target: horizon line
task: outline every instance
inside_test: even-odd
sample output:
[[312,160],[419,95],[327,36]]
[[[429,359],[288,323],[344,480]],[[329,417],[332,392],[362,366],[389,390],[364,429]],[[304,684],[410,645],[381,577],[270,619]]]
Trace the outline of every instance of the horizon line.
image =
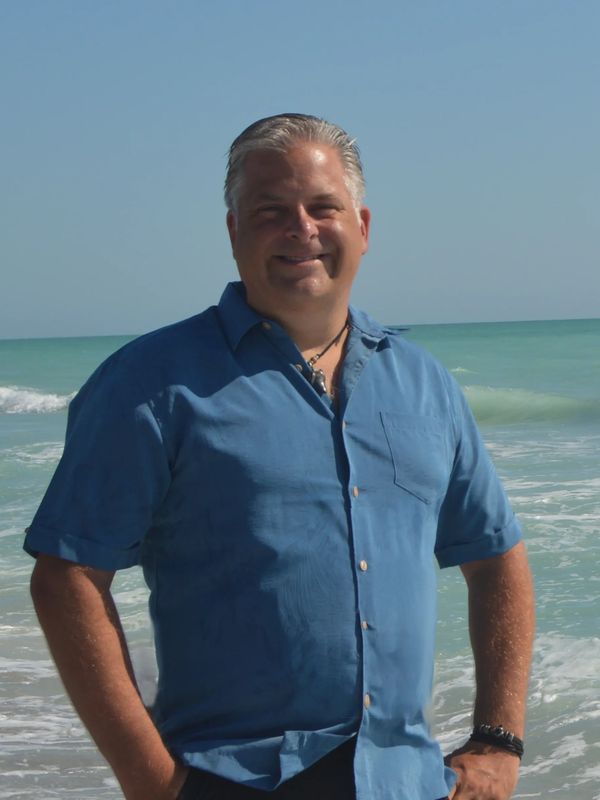
[[[470,325],[525,324],[534,323],[599,321],[600,317],[589,317],[584,317],[545,318],[529,319],[501,320],[488,320],[457,322],[424,322],[414,323],[408,322],[404,323],[384,324],[383,327],[398,329],[409,329],[419,327],[435,327],[461,325],[466,326]],[[13,341],[37,341],[57,339],[85,339],[108,338],[136,338],[174,323],[166,323],[165,325],[139,333],[83,334],[75,334],[25,337],[17,336],[0,337],[0,342]]]

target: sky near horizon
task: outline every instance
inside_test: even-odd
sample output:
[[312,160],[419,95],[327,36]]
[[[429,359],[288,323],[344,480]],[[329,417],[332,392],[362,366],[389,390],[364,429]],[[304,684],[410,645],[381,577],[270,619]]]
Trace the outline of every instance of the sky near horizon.
[[250,121],[282,111],[301,111],[329,118],[357,137],[366,170],[367,202],[373,213],[372,240],[354,289],[353,301],[387,324],[600,317],[600,4],[594,0],[395,1],[305,0],[301,3],[270,0],[177,1],[135,0],[0,0],[0,338],[140,333],[189,316],[218,301],[226,281],[237,278],[224,222],[222,187],[228,144]]

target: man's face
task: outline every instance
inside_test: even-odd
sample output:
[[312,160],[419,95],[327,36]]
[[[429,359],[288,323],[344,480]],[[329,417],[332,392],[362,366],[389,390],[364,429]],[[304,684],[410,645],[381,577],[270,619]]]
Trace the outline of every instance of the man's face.
[[299,143],[285,153],[265,150],[250,153],[245,160],[242,184],[236,212],[226,215],[234,255],[241,278],[245,285],[249,304],[263,314],[276,318],[287,311],[307,311],[318,307],[331,308],[347,305],[351,288],[361,257],[367,251],[370,213],[366,207],[357,210],[345,182],[343,166],[337,152],[328,146],[314,143]]

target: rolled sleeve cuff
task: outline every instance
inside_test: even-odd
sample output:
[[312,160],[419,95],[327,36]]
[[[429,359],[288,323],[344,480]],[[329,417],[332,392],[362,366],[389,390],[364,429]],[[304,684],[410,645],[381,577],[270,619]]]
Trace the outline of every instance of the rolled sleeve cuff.
[[107,547],[103,544],[69,534],[62,534],[58,537],[56,532],[38,526],[32,527],[28,530],[23,547],[26,552],[35,558],[40,553],[54,556],[69,561],[94,568],[112,571],[131,567],[139,564],[139,546],[132,547],[125,550]]
[[436,552],[436,556],[438,563],[441,568],[456,566],[466,563],[493,557],[505,553],[521,541],[523,537],[520,525],[514,514],[510,521],[502,528],[474,541],[469,541],[452,545]]

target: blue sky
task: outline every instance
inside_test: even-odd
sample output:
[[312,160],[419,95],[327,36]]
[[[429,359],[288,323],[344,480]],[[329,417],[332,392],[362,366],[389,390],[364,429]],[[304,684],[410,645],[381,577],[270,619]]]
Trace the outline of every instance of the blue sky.
[[600,47],[600,4],[593,0],[401,1],[389,2],[250,0],[164,0],[24,0],[0,3],[0,267],[0,338],[142,332],[190,315],[217,301],[225,282],[236,276],[225,228],[222,184],[227,146],[242,128],[259,117],[284,111],[305,111],[337,121],[358,139],[366,169],[369,205],[374,215],[371,249],[362,266],[352,299],[387,324],[600,317]]

